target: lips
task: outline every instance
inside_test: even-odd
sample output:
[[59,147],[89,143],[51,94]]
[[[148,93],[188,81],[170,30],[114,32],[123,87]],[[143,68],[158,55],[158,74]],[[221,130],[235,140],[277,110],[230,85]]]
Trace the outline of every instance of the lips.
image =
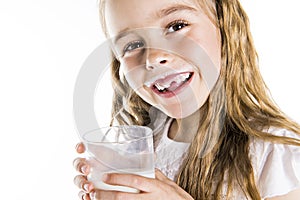
[[178,73],[169,75],[165,77],[160,78],[151,83],[146,83],[145,85],[149,87],[156,93],[161,96],[165,97],[169,97],[173,96],[181,91],[182,88],[189,83],[192,78],[193,74],[193,72],[185,72],[181,73]]

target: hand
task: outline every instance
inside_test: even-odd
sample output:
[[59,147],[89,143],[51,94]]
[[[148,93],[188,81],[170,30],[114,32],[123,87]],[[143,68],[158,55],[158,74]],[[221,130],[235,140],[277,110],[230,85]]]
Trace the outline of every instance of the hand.
[[[93,183],[88,182],[87,177],[87,176],[89,173],[90,168],[86,161],[86,159],[82,158],[76,158],[73,163],[73,164],[75,168],[80,174],[75,177],[74,180],[75,185],[77,185],[81,190],[78,195],[81,200],[90,200],[89,192],[93,191],[94,187],[92,184]],[[85,152],[85,148],[83,144],[84,143],[79,143],[78,145],[77,143],[76,149],[77,153],[81,154]]]
[[[87,177],[90,169],[89,166],[84,158],[76,158],[74,161],[74,166],[77,171],[82,174],[76,176],[74,179],[74,183],[82,190],[79,193],[79,198],[85,200],[115,200],[119,199],[134,200],[138,199],[139,200],[161,200],[169,199],[184,200],[193,200],[193,198],[185,191],[175,183],[169,179],[163,174],[158,170],[156,170],[155,175],[155,179],[148,178],[137,175],[129,174],[120,174],[112,173],[103,178],[107,184],[127,186],[140,190],[142,192],[137,194],[133,193],[129,193],[114,191],[107,191],[95,189],[92,183],[88,182]],[[81,154],[85,151],[85,146],[80,142],[76,147],[76,151]]]
[[193,198],[185,191],[175,183],[162,174],[159,170],[156,170],[155,175],[155,179],[148,178],[137,175],[129,174],[118,174],[114,173],[108,174],[103,177],[103,181],[108,184],[115,185],[119,185],[126,186],[137,189],[141,191],[141,193],[129,193],[114,191],[94,190],[90,195],[91,199],[100,200],[118,200],[122,199],[127,200],[163,200],[167,199],[186,200],[193,200]]

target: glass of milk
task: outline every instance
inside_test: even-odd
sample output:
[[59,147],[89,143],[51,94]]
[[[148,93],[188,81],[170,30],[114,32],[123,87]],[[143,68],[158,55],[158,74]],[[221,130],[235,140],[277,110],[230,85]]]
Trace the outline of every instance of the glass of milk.
[[106,127],[85,133],[82,138],[88,153],[88,162],[91,168],[90,173],[88,176],[88,180],[92,182],[96,188],[104,190],[111,190],[135,193],[139,193],[140,191],[136,189],[123,186],[110,185],[102,182],[102,175],[106,173],[116,173],[135,174],[151,178],[155,178],[154,168],[153,137],[153,133],[150,128],[143,126],[129,126],[126,125],[122,126],[118,126]]

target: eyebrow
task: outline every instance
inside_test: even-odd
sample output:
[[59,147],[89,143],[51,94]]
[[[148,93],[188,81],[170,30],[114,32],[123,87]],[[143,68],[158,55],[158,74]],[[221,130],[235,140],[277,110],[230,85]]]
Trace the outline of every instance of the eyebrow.
[[195,8],[187,5],[181,4],[174,4],[166,8],[160,10],[155,14],[156,18],[160,18],[165,17],[171,14],[181,11],[197,12],[196,11],[198,10]]
[[[195,12],[198,10],[195,8],[187,5],[181,4],[174,4],[166,8],[164,8],[153,14],[154,18],[155,19],[159,19],[165,17],[174,13],[184,11]],[[117,35],[113,41],[114,41],[115,44],[120,38],[124,37],[130,33],[129,30],[129,28],[124,28],[126,29],[121,30],[118,35]],[[153,17],[152,18],[153,20]]]
[[130,29],[128,28],[124,28],[126,29],[121,30],[119,34],[116,36],[115,37],[113,40],[113,43],[117,43],[117,41],[129,34],[131,33],[127,31]]

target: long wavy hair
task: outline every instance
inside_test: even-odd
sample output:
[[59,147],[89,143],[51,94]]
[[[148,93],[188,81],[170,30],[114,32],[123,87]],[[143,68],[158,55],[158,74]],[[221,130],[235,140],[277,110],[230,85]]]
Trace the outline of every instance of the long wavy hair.
[[[285,115],[273,101],[259,71],[258,64],[258,57],[255,49],[250,31],[248,18],[238,0],[216,0],[211,4],[204,0],[197,0],[200,5],[209,8],[211,15],[220,31],[221,35],[221,73],[205,104],[201,108],[205,117],[202,118],[196,135],[190,146],[187,157],[178,175],[177,183],[191,195],[195,200],[222,199],[225,191],[226,198],[231,199],[234,190],[239,189],[248,199],[261,200],[255,180],[254,173],[249,155],[250,138],[257,138],[267,141],[300,146],[300,140],[272,135],[266,131],[270,126],[289,130],[300,135],[300,126]],[[113,56],[111,68],[114,92],[112,114],[120,124],[130,124],[146,125],[150,124],[149,110],[151,106],[141,99],[129,86],[126,80],[120,81],[120,62]],[[101,18],[104,32],[106,30],[104,0],[100,0],[100,7]],[[123,114],[115,115],[120,109],[124,110]],[[126,105],[126,110],[122,108]]]

